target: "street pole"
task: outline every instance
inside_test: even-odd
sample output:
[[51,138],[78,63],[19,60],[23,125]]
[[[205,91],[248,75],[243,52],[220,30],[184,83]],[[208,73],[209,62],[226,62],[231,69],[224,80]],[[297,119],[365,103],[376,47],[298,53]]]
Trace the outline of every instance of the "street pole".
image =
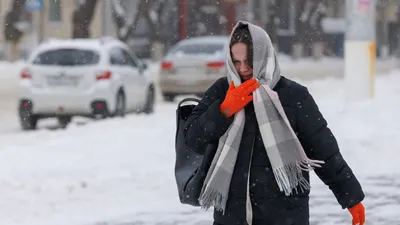
[[113,23],[112,6],[113,8],[111,0],[104,0],[103,3],[104,16],[103,17],[103,30],[102,35],[105,36],[115,36],[115,32],[113,29]]
[[247,21],[252,23],[254,19],[254,9],[253,0],[247,0],[247,8],[246,19]]
[[377,0],[346,0],[346,19],[345,50],[345,69],[344,67],[346,97],[347,101],[351,102],[369,99],[374,97],[376,49],[375,10]]
[[182,40],[187,38],[187,26],[188,8],[187,10],[188,4],[187,0],[178,0],[178,5],[179,27],[179,40]]
[[39,42],[41,42],[45,39],[44,35],[45,37],[45,18],[44,14],[45,16],[45,12],[44,5],[38,13],[39,13]]

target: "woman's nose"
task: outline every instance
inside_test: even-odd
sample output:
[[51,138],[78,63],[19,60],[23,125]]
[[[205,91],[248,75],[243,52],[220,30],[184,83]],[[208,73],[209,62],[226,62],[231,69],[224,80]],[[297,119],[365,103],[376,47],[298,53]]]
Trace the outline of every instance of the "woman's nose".
[[244,63],[240,65],[240,71],[247,71],[248,70],[248,66]]

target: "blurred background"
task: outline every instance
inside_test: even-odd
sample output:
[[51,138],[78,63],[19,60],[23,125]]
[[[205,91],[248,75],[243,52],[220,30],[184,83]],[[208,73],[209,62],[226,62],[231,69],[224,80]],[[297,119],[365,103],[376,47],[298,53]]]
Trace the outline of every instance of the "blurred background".
[[[399,68],[400,46],[400,1],[396,0],[0,0],[0,225],[211,225],[213,213],[180,204],[174,176],[175,151],[176,111],[178,101],[187,96],[201,97],[206,89],[217,79],[226,75],[225,64],[228,36],[237,20],[247,20],[260,26],[268,32],[277,51],[282,74],[306,86],[315,99],[337,140],[344,157],[360,181],[366,194],[367,223],[377,225],[400,225],[400,174],[398,166],[400,143],[400,72]],[[312,225],[351,225],[351,215],[341,208],[327,186],[311,172],[310,219]]]
[[[0,57],[5,60],[13,60],[26,57],[29,53],[41,40],[49,38],[82,38],[108,36],[114,36],[127,43],[139,57],[157,60],[176,43],[181,40],[192,37],[206,35],[228,35],[237,20],[246,20],[257,24],[267,30],[280,53],[286,54],[294,57],[311,57],[319,58],[323,56],[343,57],[343,47],[345,26],[345,0],[203,0],[88,0],[84,1],[74,0],[66,1],[58,0],[50,1],[34,0],[30,2],[39,2],[39,7],[24,7],[25,0],[2,0],[0,4],[0,18],[2,33],[0,40]],[[399,2],[395,0],[377,0],[376,7],[376,25],[377,55],[382,58],[397,55],[399,51],[400,13],[398,7]]]

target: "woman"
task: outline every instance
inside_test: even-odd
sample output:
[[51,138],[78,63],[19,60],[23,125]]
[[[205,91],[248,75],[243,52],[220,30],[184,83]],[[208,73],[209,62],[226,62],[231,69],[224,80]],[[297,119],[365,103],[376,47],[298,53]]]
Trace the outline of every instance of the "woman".
[[353,216],[353,224],[365,222],[364,208],[361,202],[364,198],[364,194],[358,181],[341,155],[336,141],[307,88],[280,75],[280,69],[269,37],[265,31],[259,27],[247,22],[240,21],[233,29],[230,40],[230,55],[227,59],[227,76],[216,81],[205,93],[200,103],[188,118],[186,136],[186,144],[195,151],[202,153],[210,143],[218,146],[214,159],[206,177],[199,200],[203,208],[214,207],[214,224],[229,225],[251,224],[256,225],[309,225],[309,171],[315,168],[316,174],[332,191],[343,209],[347,208]]

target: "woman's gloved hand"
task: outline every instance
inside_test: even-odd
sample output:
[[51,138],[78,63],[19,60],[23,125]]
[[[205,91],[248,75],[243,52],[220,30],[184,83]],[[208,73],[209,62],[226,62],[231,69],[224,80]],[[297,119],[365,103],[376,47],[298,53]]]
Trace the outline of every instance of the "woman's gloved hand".
[[231,82],[224,101],[222,103],[220,107],[221,112],[228,118],[246,106],[253,98],[254,97],[249,95],[261,85],[254,79],[249,79],[237,87],[235,88],[233,80],[232,82]]
[[355,224],[363,225],[365,222],[365,209],[362,203],[361,202],[350,208],[348,209],[351,214],[353,218],[352,223],[352,225],[357,225]]

